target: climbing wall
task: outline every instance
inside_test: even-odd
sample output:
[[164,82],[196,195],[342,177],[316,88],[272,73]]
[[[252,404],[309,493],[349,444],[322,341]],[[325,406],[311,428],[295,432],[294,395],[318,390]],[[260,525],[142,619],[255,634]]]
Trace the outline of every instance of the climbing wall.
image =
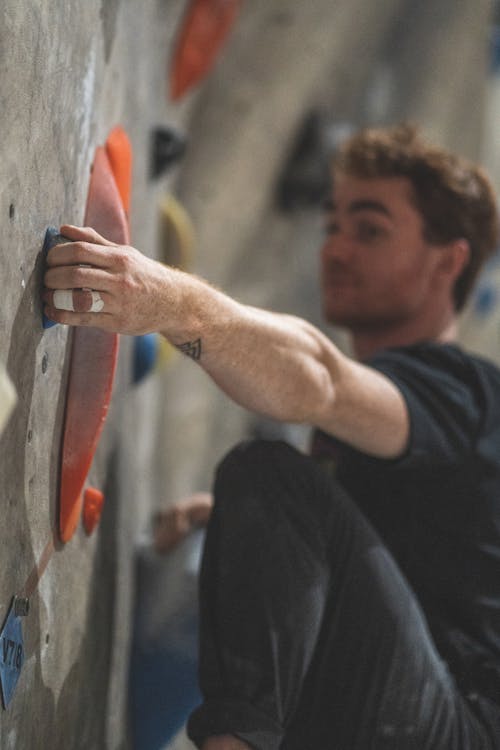
[[[0,146],[0,225],[2,229],[2,298],[0,304],[0,361],[4,364],[17,393],[17,405],[2,435],[0,449],[0,481],[2,504],[0,601],[2,682],[4,705],[0,710],[0,745],[4,750],[39,748],[125,748],[127,733],[126,713],[127,655],[130,628],[133,551],[140,497],[124,495],[123,443],[139,412],[147,422],[154,396],[141,394],[132,386],[131,363],[132,342],[123,337],[108,418],[86,482],[105,493],[104,511],[98,527],[89,537],[79,518],[74,534],[63,543],[59,529],[59,489],[61,478],[61,455],[71,355],[71,333],[63,326],[43,329],[39,294],[43,267],[41,251],[46,227],[64,222],[80,224],[84,219],[95,148],[104,144],[112,128],[120,123],[127,131],[134,151],[132,208],[130,218],[132,236],[144,252],[155,256],[158,202],[169,180],[151,179],[151,128],[176,120],[181,127],[190,105],[170,110],[166,95],[167,67],[173,37],[183,9],[184,2],[61,1],[52,3],[8,0],[2,4],[0,31],[0,116],[2,136]],[[82,381],[99,366],[92,345],[77,367]],[[18,603],[5,622],[14,597]]]

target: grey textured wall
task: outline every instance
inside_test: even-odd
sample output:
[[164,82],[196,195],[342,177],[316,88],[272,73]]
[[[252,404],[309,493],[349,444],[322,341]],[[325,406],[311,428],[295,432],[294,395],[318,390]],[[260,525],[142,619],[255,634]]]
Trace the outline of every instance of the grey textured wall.
[[[4,618],[13,595],[21,593],[56,529],[58,467],[67,372],[68,332],[63,326],[43,331],[40,322],[41,245],[47,224],[82,223],[93,152],[118,122],[128,130],[135,150],[132,232],[144,251],[154,255],[158,192],[166,186],[153,185],[148,178],[148,148],[150,127],[167,121],[166,68],[172,37],[183,7],[183,2],[76,1],[8,0],[2,4],[0,31],[0,223],[3,238],[1,252],[0,355],[18,392],[18,405],[0,442],[0,480],[2,507],[0,558],[0,620]],[[106,490],[107,497],[100,529],[89,539],[80,527],[69,544],[57,546],[31,598],[30,614],[23,622],[26,658],[15,696],[7,711],[0,711],[0,746],[6,749],[123,747],[125,742],[125,704],[133,542],[136,530],[138,496],[129,497],[122,490],[124,448],[128,437],[127,420],[137,425],[137,413],[145,413],[140,394],[130,388],[130,342],[123,338],[113,402],[90,476],[91,483]],[[185,112],[175,112],[180,124]]]

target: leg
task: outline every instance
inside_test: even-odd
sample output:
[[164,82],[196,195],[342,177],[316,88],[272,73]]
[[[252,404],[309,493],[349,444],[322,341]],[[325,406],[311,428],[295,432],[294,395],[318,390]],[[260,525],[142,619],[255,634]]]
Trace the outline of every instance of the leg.
[[367,548],[350,563],[347,575],[332,584],[332,593],[326,605],[323,625],[314,658],[302,687],[301,699],[291,723],[287,726],[282,750],[301,750],[305,747],[340,750],[493,750],[491,739],[459,692],[453,678],[436,650],[420,607],[411,589],[385,547],[379,543]]
[[207,737],[230,734],[258,750],[309,750],[366,750],[370,748],[461,749],[487,747],[479,744],[454,745],[454,738],[467,734],[470,718],[430,640],[422,616],[407,585],[375,533],[337,483],[332,483],[313,461],[281,443],[251,443],[232,452],[219,468],[215,488],[215,507],[209,527],[201,578],[201,686],[206,702],[191,715],[189,734],[200,747]]

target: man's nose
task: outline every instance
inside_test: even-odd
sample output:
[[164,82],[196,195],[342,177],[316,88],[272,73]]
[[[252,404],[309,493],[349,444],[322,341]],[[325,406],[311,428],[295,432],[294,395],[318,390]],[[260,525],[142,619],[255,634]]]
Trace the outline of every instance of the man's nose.
[[334,235],[326,237],[323,247],[323,256],[327,259],[331,259],[346,260],[352,256],[354,249],[352,241],[344,234],[339,232]]

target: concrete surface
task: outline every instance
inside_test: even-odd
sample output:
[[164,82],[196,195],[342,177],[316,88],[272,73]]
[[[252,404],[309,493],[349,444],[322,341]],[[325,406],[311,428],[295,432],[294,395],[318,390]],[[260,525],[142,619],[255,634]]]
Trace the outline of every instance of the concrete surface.
[[[161,187],[150,183],[147,176],[149,129],[168,119],[165,92],[166,67],[171,41],[184,3],[150,2],[143,6],[133,2],[103,1],[45,3],[39,0],[16,3],[9,0],[3,4],[0,31],[1,196],[0,209],[3,242],[0,355],[18,391],[19,402],[0,444],[0,472],[3,502],[0,598],[0,620],[4,618],[12,596],[21,590],[56,528],[58,467],[68,356],[68,331],[60,326],[44,332],[40,324],[40,251],[46,225],[63,221],[82,222],[93,150],[118,121],[128,129],[135,151],[132,227],[146,253],[155,253],[156,198]],[[40,748],[121,748],[127,746],[126,693],[131,579],[138,496],[131,498],[122,492],[124,427],[140,405],[130,385],[130,342],[123,340],[114,399],[90,477],[93,484],[106,490],[106,506],[99,531],[88,540],[81,528],[66,546],[58,545],[31,599],[31,611],[24,624],[26,660],[12,704],[0,716],[0,746],[6,750]]]

